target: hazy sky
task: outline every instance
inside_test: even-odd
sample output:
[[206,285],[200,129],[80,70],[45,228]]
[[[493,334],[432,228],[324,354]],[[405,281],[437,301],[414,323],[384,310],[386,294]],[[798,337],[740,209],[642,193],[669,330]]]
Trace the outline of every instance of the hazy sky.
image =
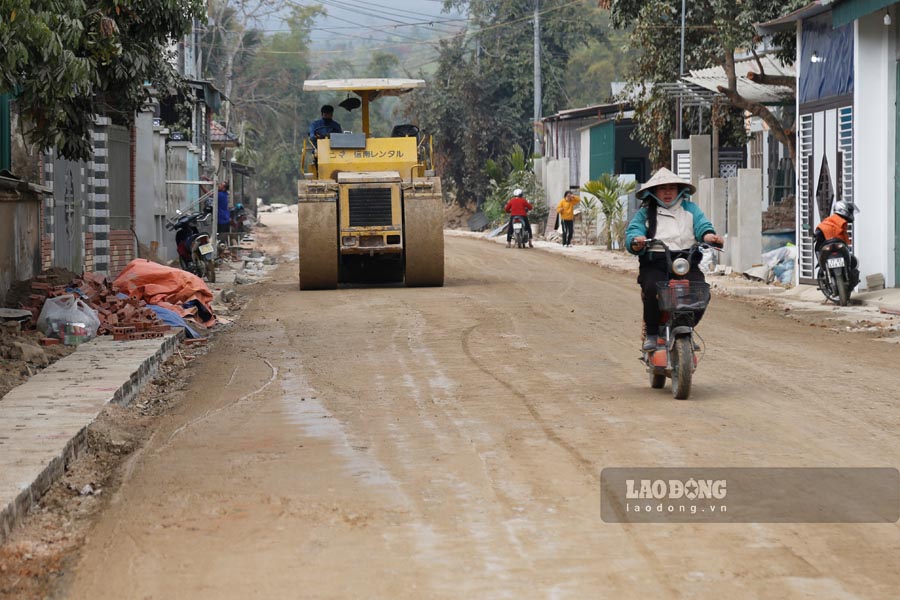
[[443,3],[439,0],[319,0],[329,15],[317,22],[316,29],[313,33],[313,40],[319,45],[327,41],[370,39],[383,39],[388,35],[399,37],[421,37],[423,30],[448,35],[464,24],[459,14],[441,13]]

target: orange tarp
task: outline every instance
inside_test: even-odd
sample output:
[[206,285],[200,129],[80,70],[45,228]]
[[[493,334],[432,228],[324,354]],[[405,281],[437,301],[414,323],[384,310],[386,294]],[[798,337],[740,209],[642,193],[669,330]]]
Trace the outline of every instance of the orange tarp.
[[[211,304],[214,296],[202,279],[188,272],[142,259],[135,259],[126,266],[113,283],[113,287],[132,298],[141,299],[150,304],[159,305],[174,311],[183,317],[196,316],[197,309],[184,309],[182,305],[196,299],[204,305],[209,314],[213,314]],[[197,320],[207,327],[215,324],[215,316],[203,323],[197,315]]]

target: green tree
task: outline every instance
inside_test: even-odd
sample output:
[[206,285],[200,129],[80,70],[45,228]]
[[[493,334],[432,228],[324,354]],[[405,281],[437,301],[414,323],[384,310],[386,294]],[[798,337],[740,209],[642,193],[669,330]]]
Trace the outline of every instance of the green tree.
[[[624,182],[614,175],[605,172],[596,180],[589,181],[582,186],[581,191],[588,195],[582,197],[581,202],[584,210],[582,222],[586,224],[585,213],[589,212],[593,214],[594,223],[597,216],[602,213],[604,217],[603,235],[607,248],[612,250],[616,245],[620,249],[624,249],[625,208],[618,198],[634,191],[637,187],[634,181]],[[593,223],[589,228],[593,231]]]
[[[765,105],[745,98],[738,93],[735,69],[735,55],[755,47],[760,41],[753,24],[772,19],[805,4],[805,0],[789,0],[785,2],[772,2],[768,0],[697,0],[687,3],[685,37],[685,71],[719,65],[724,67],[729,83],[718,90],[725,98],[724,102],[714,107],[713,119],[737,138],[742,134],[741,120],[745,111],[762,118],[778,140],[786,146],[794,157],[794,140],[789,124],[785,124]],[[637,133],[640,140],[651,148],[651,158],[656,165],[668,163],[668,150],[674,127],[675,104],[655,84],[678,80],[680,66],[681,0],[602,0],[600,4],[609,9],[614,27],[630,30],[631,45],[640,52],[628,79],[636,102]],[[776,40],[781,49],[779,56],[785,61],[792,62],[795,43],[792,34],[780,35]],[[793,86],[793,80],[775,79],[776,83]],[[766,73],[760,72],[762,79],[773,80]]]
[[149,98],[151,87],[174,90],[180,83],[168,50],[171,40],[180,38],[191,30],[192,19],[202,17],[204,5],[200,0],[0,0],[0,92],[12,92],[28,127],[25,133],[29,141],[41,148],[55,147],[61,155],[74,159],[89,159],[94,115],[109,115],[127,123]]
[[566,70],[565,85],[567,104],[566,108],[577,108],[612,101],[611,83],[625,81],[631,65],[638,57],[638,51],[630,45],[627,31],[615,30],[610,29],[608,13],[595,8],[593,17],[606,34],[592,39],[585,45],[576,47],[571,54]]
[[[230,120],[242,143],[240,158],[257,167],[257,189],[263,197],[276,202],[292,202],[296,200],[296,182],[301,176],[299,163],[301,150],[309,122],[318,116],[318,97],[302,92],[303,81],[311,77],[311,61],[309,50],[309,35],[316,17],[323,13],[320,7],[294,7],[284,21],[289,30],[256,40],[254,31],[247,26],[241,11],[220,11],[219,27],[225,31],[212,30],[208,33],[210,60],[206,61],[207,75],[220,82],[229,76],[233,77]],[[232,49],[240,34],[240,50],[229,59]]]
[[529,214],[531,222],[538,224],[547,216],[549,209],[547,205],[543,200],[544,192],[533,169],[534,165],[533,160],[526,157],[524,150],[516,144],[509,154],[498,161],[487,159],[485,167],[485,172],[489,179],[488,187],[489,193],[482,209],[485,214],[494,225],[498,224],[506,218],[503,209],[506,203],[513,195],[514,190],[521,189],[525,197],[535,206]]
[[[387,137],[391,132],[395,120],[394,113],[400,100],[396,97],[384,96],[371,104],[370,126],[372,135],[379,137]],[[371,59],[365,71],[366,77],[379,78],[390,78],[400,76],[400,60],[395,54],[383,51],[377,50],[372,53]]]
[[[487,159],[497,160],[517,144],[532,153],[533,127],[533,0],[447,0],[444,6],[467,11],[470,21],[470,31],[441,43],[438,64],[431,86],[415,95],[411,109],[414,119],[422,129],[434,134],[437,159],[442,174],[461,205],[485,196],[488,180],[484,167]],[[541,64],[543,76],[543,114],[551,114],[566,104],[566,93],[563,86],[569,57],[574,50],[600,33],[593,20],[584,18],[588,7],[561,0],[541,1]]]

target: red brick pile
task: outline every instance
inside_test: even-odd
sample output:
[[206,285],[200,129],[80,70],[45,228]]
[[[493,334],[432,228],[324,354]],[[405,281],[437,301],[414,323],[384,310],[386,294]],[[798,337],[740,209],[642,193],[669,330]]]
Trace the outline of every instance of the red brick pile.
[[144,300],[129,298],[123,299],[118,297],[105,276],[88,272],[81,277],[73,279],[68,285],[54,286],[47,282],[47,276],[36,276],[31,283],[31,293],[22,304],[22,308],[31,311],[33,316],[33,324],[37,321],[44,303],[48,297],[55,297],[69,293],[67,289],[78,289],[81,293],[81,299],[98,313],[100,324],[98,335],[112,334],[116,340],[130,340],[160,337],[172,328],[163,324]]
[[766,231],[778,229],[791,229],[795,228],[796,213],[795,212],[795,199],[792,195],[783,200],[780,204],[774,205],[770,205],[767,211],[763,212],[762,217],[762,231]]

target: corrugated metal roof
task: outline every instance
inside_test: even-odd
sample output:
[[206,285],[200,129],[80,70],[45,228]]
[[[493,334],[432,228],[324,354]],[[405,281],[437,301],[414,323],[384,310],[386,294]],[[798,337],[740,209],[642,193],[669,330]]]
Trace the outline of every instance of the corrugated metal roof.
[[[794,89],[786,86],[770,85],[763,85],[747,79],[748,73],[761,71],[755,57],[735,61],[735,70],[737,77],[737,92],[745,98],[751,101],[771,104],[784,102],[795,95]],[[684,79],[689,82],[714,92],[718,92],[718,86],[727,87],[728,79],[723,68],[718,66],[705,69],[692,70]],[[784,65],[772,53],[759,56],[766,75],[796,77],[796,71],[793,65]]]
[[617,103],[599,104],[579,108],[562,110],[552,115],[542,118],[542,121],[557,121],[595,117],[599,119],[604,115],[612,113],[617,113],[621,110],[626,109],[630,109],[630,104],[622,102],[615,102]]

